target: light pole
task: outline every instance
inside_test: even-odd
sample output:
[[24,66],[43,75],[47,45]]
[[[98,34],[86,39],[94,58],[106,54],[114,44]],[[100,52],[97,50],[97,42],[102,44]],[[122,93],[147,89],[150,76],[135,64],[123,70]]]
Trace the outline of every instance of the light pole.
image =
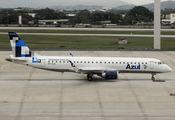
[[156,49],[160,50],[161,48],[161,36],[160,38],[161,29],[160,14],[161,10],[160,12],[161,4],[161,0],[154,0],[154,49]]
[[9,20],[8,13],[8,9],[7,11],[7,25],[8,27]]

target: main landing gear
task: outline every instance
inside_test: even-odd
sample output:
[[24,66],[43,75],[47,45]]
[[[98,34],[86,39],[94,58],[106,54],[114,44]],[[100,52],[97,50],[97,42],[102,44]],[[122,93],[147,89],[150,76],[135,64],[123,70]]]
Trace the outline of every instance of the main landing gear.
[[152,78],[151,78],[154,82],[155,78],[156,73],[152,73]]
[[93,79],[93,74],[88,74],[87,76],[87,80],[90,81],[94,80]]

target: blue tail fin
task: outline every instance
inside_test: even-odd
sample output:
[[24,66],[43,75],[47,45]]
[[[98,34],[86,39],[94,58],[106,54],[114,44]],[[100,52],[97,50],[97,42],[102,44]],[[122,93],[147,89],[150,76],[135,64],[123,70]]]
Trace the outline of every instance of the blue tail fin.
[[31,57],[32,56],[32,52],[30,50],[20,38],[15,32],[9,32],[9,36],[11,45],[13,52],[14,57]]

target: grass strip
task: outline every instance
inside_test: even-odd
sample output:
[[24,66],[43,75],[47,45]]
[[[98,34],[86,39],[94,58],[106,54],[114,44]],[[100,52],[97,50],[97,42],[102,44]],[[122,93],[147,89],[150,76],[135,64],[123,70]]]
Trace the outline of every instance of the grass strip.
[[[128,38],[128,44],[124,45],[121,45],[117,44],[118,40],[118,38],[116,37],[86,37],[66,36],[44,36],[20,35],[20,37],[31,50],[38,49],[45,49],[49,50],[56,49],[80,49],[99,49],[97,48],[104,49],[112,49],[110,50],[116,49],[114,50],[121,48],[132,50],[132,49],[147,48],[153,48],[153,38]],[[160,50],[175,50],[175,41],[174,39],[166,38],[162,38],[161,41],[162,45],[162,49]],[[1,35],[0,38],[0,48],[1,50],[6,49],[11,49],[11,48],[8,35]]]

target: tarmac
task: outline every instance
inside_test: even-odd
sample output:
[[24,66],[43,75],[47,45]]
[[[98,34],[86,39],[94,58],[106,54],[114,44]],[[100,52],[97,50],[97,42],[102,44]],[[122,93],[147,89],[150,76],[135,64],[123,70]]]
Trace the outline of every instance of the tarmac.
[[[106,80],[96,76],[92,82],[87,81],[86,75],[73,73],[61,73],[41,70],[8,62],[4,60],[13,52],[9,51],[0,51],[0,120],[174,120],[175,116],[175,97],[169,94],[175,94],[175,71],[169,73],[157,74],[156,77],[157,82],[152,82],[150,74],[119,74],[119,80]],[[162,61],[168,65],[174,70],[175,70],[175,51],[71,51],[74,56],[111,57],[133,57],[156,58]],[[70,51],[37,51],[40,55],[63,56],[69,56]]]

